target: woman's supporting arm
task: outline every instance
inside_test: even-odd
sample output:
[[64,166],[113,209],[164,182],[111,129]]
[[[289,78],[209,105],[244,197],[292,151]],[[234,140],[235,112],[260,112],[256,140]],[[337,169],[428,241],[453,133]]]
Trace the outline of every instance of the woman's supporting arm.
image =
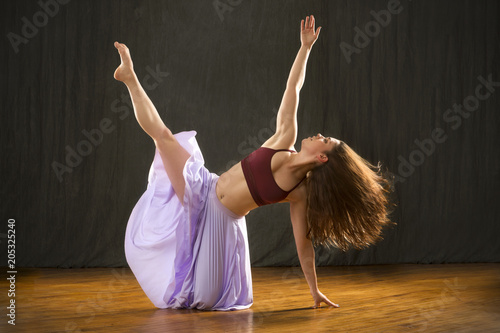
[[301,21],[301,45],[291,69],[287,82],[286,89],[283,96],[277,118],[277,122],[276,135],[281,144],[287,146],[291,146],[295,143],[297,132],[297,113],[300,91],[305,81],[307,61],[311,50],[320,33],[321,27],[315,30],[315,21],[313,15]]
[[322,302],[330,306],[339,307],[338,305],[332,302],[320,292],[317,283],[317,277],[315,267],[315,252],[311,240],[306,237],[307,233],[306,210],[306,204],[305,200],[299,200],[290,202],[290,212],[293,228],[293,232],[294,236],[300,263],[307,282],[309,286],[311,294],[314,300],[314,307],[320,307]]

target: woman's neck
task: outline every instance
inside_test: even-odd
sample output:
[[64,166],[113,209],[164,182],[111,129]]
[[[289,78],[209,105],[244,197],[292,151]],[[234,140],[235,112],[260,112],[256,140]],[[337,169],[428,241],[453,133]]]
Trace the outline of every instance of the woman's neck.
[[294,174],[302,178],[310,171],[316,167],[316,160],[315,156],[306,156],[306,154],[300,152],[295,154],[291,154],[289,159],[286,161],[286,165],[289,170]]

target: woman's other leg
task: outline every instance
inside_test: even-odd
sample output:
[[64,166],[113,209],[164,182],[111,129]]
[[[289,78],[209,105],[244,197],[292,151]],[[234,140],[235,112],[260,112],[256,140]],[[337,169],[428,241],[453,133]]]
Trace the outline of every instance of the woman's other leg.
[[120,54],[121,62],[120,66],[116,70],[114,76],[117,80],[122,81],[128,88],[134,108],[134,113],[139,124],[146,133],[153,139],[162,159],[166,171],[178,198],[183,203],[185,184],[184,178],[182,173],[185,164],[190,155],[178,142],[168,127],[163,122],[153,104],[142,87],[133,69],[133,63],[130,54],[129,49],[123,44],[115,42],[115,46]]

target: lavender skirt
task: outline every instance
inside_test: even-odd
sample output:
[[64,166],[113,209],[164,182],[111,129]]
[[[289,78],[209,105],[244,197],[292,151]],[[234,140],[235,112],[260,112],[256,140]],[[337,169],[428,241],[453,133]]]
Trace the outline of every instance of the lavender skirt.
[[234,214],[221,204],[215,192],[218,176],[208,171],[204,166],[204,159],[195,138],[196,131],[176,133],[177,140],[191,155],[183,169],[186,186],[183,206],[175,194],[157,150],[149,174],[147,189],[134,208],[128,222],[125,239],[125,250],[127,261],[134,274],[145,293],[157,308],[193,308],[209,310],[236,310],[249,308],[253,301],[251,273],[248,242],[245,218]]

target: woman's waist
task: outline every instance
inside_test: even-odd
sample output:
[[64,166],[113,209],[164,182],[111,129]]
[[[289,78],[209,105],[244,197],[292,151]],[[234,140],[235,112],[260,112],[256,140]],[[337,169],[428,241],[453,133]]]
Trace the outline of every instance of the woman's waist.
[[216,193],[219,200],[224,206],[236,214],[244,216],[250,211],[258,206],[253,199],[243,174],[241,167],[235,166],[220,176],[217,182],[216,189]]

